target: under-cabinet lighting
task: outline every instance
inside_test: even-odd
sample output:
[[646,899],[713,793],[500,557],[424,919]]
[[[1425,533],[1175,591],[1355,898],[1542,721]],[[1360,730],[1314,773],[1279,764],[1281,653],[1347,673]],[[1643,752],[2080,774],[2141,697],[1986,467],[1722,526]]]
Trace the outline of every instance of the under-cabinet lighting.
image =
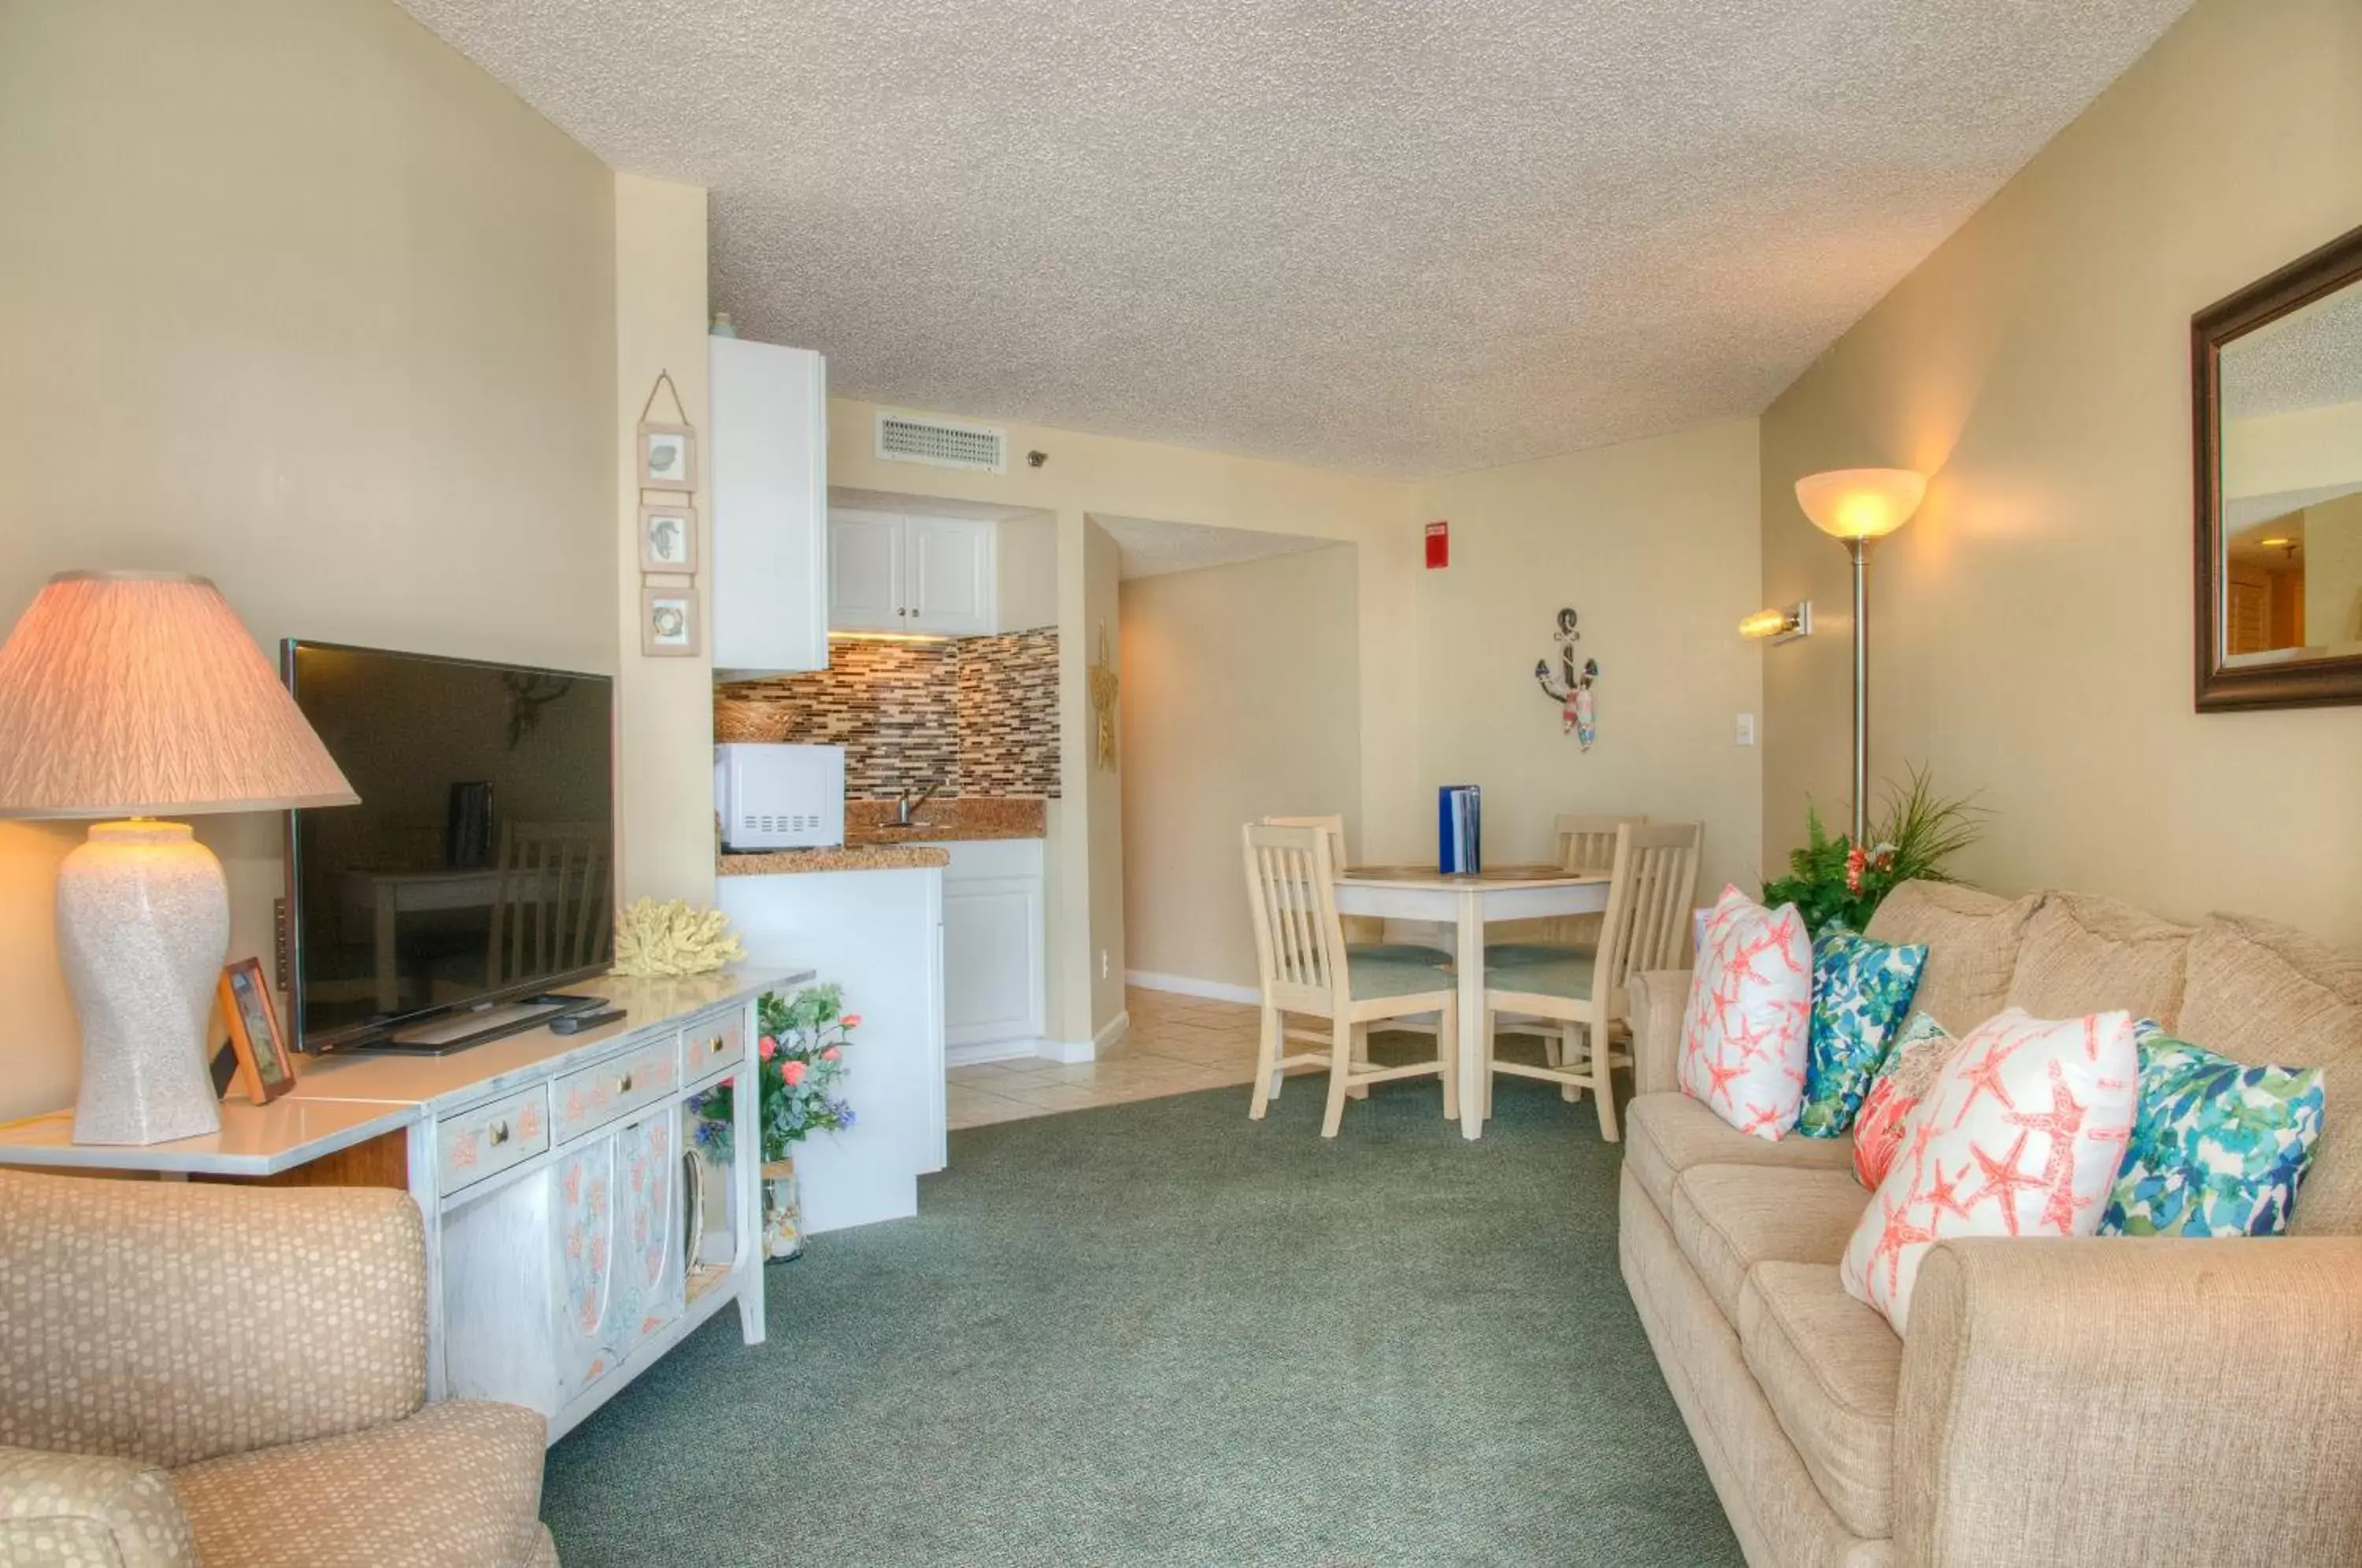
[[830,641],[864,641],[905,644],[937,644],[955,640],[947,635],[940,635],[838,630],[828,633]]

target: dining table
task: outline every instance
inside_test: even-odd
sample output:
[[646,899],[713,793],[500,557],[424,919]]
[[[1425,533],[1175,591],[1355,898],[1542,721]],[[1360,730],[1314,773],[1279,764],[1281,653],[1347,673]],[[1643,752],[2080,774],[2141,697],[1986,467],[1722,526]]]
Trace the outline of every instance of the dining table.
[[1457,929],[1454,955],[1458,997],[1457,1094],[1462,1138],[1481,1138],[1485,1117],[1485,928],[1488,923],[1579,915],[1605,911],[1610,880],[1606,871],[1579,872],[1551,865],[1509,865],[1466,873],[1449,873],[1425,867],[1367,867],[1344,871],[1335,879],[1336,907],[1340,914],[1452,924]]

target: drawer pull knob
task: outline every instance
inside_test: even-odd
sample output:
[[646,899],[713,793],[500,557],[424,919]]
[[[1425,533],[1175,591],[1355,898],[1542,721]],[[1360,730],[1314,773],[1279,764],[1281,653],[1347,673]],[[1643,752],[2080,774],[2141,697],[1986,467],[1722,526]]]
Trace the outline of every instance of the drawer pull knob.
[[625,1073],[620,1078],[618,1082],[618,1092],[626,1094],[632,1091],[633,1086],[633,1077],[631,1074]]
[[504,1121],[491,1124],[490,1131],[491,1143],[495,1146],[505,1143],[511,1136],[509,1124]]

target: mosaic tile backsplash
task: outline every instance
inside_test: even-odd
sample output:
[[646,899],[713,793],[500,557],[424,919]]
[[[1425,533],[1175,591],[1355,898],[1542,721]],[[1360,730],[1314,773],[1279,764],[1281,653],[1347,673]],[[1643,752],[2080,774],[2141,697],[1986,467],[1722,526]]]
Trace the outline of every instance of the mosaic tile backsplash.
[[734,709],[775,724],[778,739],[845,746],[847,798],[886,799],[940,781],[946,796],[1059,795],[1058,636],[1054,627],[932,644],[908,644],[852,640],[831,643],[831,668],[826,671],[720,684],[715,689],[717,713]]

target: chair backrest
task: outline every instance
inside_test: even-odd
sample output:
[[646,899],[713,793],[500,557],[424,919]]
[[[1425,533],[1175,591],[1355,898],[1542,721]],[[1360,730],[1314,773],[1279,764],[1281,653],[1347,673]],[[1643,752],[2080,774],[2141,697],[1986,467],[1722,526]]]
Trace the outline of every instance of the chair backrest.
[[1594,995],[1604,1001],[1609,1017],[1623,1015],[1631,977],[1645,971],[1681,967],[1697,877],[1702,828],[1698,823],[1627,824],[1617,830],[1608,900],[1595,966]]
[[1627,825],[1640,826],[1649,823],[1647,812],[1595,815],[1559,814],[1554,821],[1555,862],[1563,868],[1575,871],[1608,871],[1612,867],[1619,828]]
[[1260,974],[1266,1004],[1285,1008],[1311,1002],[1323,1010],[1341,1000],[1347,987],[1344,937],[1335,901],[1336,862],[1332,838],[1325,826],[1282,826],[1257,822],[1243,827],[1244,861]]
[[1341,872],[1352,864],[1345,845],[1344,817],[1341,814],[1324,815],[1267,816],[1258,820],[1264,826],[1314,828],[1324,832],[1330,840],[1333,866]]
[[613,923],[608,877],[609,845],[606,823],[585,822],[502,823],[489,935],[488,978],[493,986],[534,975],[590,967],[612,956]]

